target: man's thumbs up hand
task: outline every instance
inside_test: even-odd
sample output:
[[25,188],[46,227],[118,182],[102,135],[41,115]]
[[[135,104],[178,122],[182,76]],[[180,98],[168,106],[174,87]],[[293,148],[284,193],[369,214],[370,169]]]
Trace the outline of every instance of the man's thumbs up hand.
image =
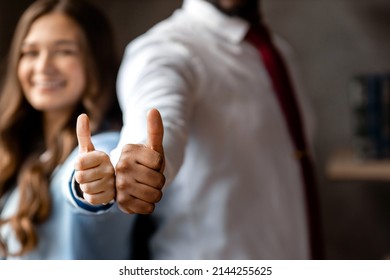
[[148,214],[153,212],[155,207],[155,203],[159,202],[162,197],[162,188],[165,183],[165,178],[163,174],[165,163],[163,144],[163,139],[164,129],[162,120],[159,111],[155,109],[151,109],[147,115],[147,140],[146,145],[132,144],[128,144],[123,147],[120,158],[116,166],[116,189],[117,195],[116,197],[119,208],[126,213],[131,213]]
[[77,120],[76,132],[79,146],[79,153],[74,166],[76,171],[75,178],[82,193],[84,199],[91,204],[95,205],[108,203],[115,198],[115,171],[109,157],[106,153],[100,151],[96,151],[92,142],[88,116],[85,114],[81,114]]

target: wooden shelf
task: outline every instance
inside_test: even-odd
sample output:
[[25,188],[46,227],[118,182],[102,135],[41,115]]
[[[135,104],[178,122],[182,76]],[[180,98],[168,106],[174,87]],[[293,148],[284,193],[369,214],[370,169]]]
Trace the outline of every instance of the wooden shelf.
[[347,149],[334,152],[330,157],[326,165],[326,173],[329,179],[336,180],[343,180],[378,181],[390,181],[390,159],[382,160],[373,160],[363,159],[356,157],[352,151]]

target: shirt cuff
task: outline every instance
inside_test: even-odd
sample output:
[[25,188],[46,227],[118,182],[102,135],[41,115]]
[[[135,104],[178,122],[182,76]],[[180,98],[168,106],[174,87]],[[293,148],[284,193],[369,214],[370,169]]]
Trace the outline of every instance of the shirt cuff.
[[113,200],[106,204],[97,205],[93,205],[89,204],[86,200],[78,196],[76,189],[76,181],[74,177],[75,173],[75,170],[74,170],[70,179],[69,184],[69,189],[71,196],[72,202],[75,206],[85,210],[89,212],[95,212],[95,213],[99,212],[106,211],[111,208],[114,203],[114,200]]

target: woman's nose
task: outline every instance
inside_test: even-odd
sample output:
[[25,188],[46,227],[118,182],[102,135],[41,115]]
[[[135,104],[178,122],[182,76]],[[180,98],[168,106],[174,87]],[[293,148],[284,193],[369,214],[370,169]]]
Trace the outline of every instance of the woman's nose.
[[37,71],[44,73],[50,73],[54,71],[55,71],[55,67],[53,59],[50,53],[48,52],[42,52],[38,57],[38,58],[35,65],[36,72]]

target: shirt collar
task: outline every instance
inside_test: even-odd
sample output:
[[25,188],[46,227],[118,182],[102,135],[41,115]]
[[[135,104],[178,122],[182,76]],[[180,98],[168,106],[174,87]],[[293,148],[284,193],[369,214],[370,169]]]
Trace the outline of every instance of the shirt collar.
[[182,8],[187,15],[193,18],[198,21],[202,22],[215,32],[221,36],[234,43],[238,43],[242,41],[246,34],[249,29],[249,23],[241,18],[228,16],[219,11],[219,10],[210,3],[203,0],[184,0]]

